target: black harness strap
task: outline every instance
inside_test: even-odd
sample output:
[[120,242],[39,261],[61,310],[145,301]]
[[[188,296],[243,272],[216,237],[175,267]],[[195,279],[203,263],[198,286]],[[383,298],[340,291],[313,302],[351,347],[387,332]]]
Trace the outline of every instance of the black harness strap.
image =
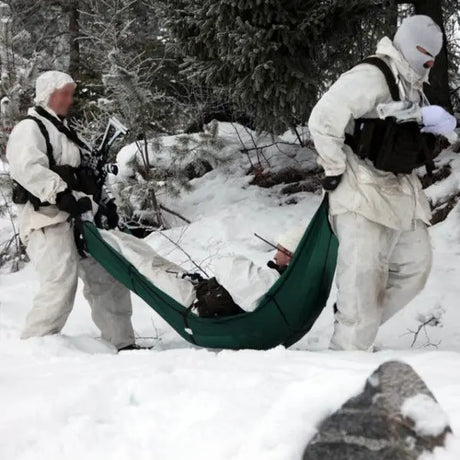
[[368,64],[376,66],[384,75],[386,80],[393,100],[395,101],[399,101],[401,100],[398,86],[394,75],[391,69],[385,61],[380,58],[376,56],[372,56],[363,60],[360,64]]
[[88,145],[79,138],[75,131],[68,127],[58,119],[52,115],[41,106],[36,106],[35,111],[41,116],[49,121],[55,126],[57,130],[64,134],[70,140],[74,143],[80,148],[85,150],[89,150]]
[[30,115],[25,118],[25,119],[29,119],[35,121],[39,128],[41,133],[43,136],[45,140],[46,146],[46,154],[48,158],[50,170],[56,166],[56,161],[54,157],[52,143],[51,145],[49,134],[43,122],[39,119],[31,115]]

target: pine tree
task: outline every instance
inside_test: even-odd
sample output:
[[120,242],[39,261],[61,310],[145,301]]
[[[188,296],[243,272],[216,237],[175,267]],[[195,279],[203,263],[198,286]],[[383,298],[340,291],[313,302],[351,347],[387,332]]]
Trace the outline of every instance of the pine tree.
[[[219,1],[177,0],[161,0],[166,27],[171,31],[174,40],[173,45],[177,53],[184,58],[183,72],[190,80],[211,88],[234,106],[232,111],[240,111],[249,115],[256,129],[276,134],[300,124],[306,123],[310,112],[319,95],[342,73],[374,51],[377,41],[385,35],[393,36],[399,20],[409,7],[398,0],[324,0],[320,1],[300,0],[223,0]],[[442,0],[445,5],[458,4],[458,0]]]
[[225,0],[221,1],[169,0],[162,3],[167,28],[172,32],[177,50],[185,55],[184,71],[189,78],[214,88],[240,110],[250,115],[257,129],[278,133],[307,121],[308,115],[321,87],[319,75],[324,77],[323,66],[326,61],[333,61],[329,53],[332,43],[340,45],[340,58],[345,62],[350,52],[349,43],[356,47],[356,36],[354,32],[361,27],[361,18],[375,3],[356,0],[341,1],[273,0]]

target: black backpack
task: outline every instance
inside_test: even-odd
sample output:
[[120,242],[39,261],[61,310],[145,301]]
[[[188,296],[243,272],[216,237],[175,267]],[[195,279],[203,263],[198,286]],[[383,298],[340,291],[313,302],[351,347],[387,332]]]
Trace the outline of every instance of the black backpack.
[[[410,174],[413,170],[425,165],[429,173],[434,169],[433,160],[435,156],[436,137],[432,134],[420,132],[420,125],[415,121],[399,122],[393,117],[388,117],[384,120],[376,118],[361,118],[355,120],[355,127],[353,135],[346,135],[345,141],[360,158],[371,160],[377,169],[398,174]],[[373,56],[361,62],[377,66],[385,76],[393,101],[401,101],[399,91],[393,72],[388,65],[380,58]]]
[[200,317],[215,318],[236,315],[244,312],[233,300],[228,291],[221,285],[217,281],[215,277],[201,281],[196,288],[196,296],[197,300],[193,305],[197,310]]

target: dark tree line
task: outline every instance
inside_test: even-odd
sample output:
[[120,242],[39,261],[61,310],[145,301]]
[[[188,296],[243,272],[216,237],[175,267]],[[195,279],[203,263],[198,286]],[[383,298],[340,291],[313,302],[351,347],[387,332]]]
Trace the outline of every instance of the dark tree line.
[[[459,18],[458,0],[423,0],[410,2],[363,0],[336,1],[270,0],[262,3],[256,0],[238,1],[221,1],[165,0],[161,2],[166,25],[173,37],[172,45],[179,56],[183,56],[185,65],[183,71],[190,79],[205,85],[212,85],[217,93],[230,102],[236,111],[248,114],[257,129],[278,133],[305,122],[319,94],[343,72],[374,51],[376,42],[385,35],[393,36],[401,18],[409,14],[425,14],[433,18],[444,30],[452,31]],[[450,42],[445,45],[437,61],[427,93],[432,103],[439,104],[452,111],[453,97],[449,83],[455,84],[455,75],[458,71],[458,42]]]
[[[426,89],[429,100],[450,109],[459,107],[458,85],[459,42],[453,39],[452,32],[459,19],[459,0],[321,0],[220,0],[6,0],[10,8],[11,28],[8,42],[18,67],[30,66],[30,76],[51,68],[66,70],[80,81],[79,114],[92,118],[103,112],[113,112],[130,119],[137,135],[198,129],[213,118],[239,121],[256,129],[276,133],[306,122],[310,111],[319,96],[340,74],[374,51],[377,41],[384,35],[393,36],[400,18],[412,13],[429,15],[442,27],[449,42],[444,47],[431,74],[431,84]],[[32,90],[31,85],[20,97],[26,107]]]

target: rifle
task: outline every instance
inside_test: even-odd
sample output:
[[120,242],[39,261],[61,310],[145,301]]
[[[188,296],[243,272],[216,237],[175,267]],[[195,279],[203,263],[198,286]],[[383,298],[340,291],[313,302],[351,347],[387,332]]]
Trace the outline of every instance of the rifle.
[[[83,156],[81,165],[79,171],[79,180],[81,185],[86,188],[88,193],[92,194],[99,206],[99,210],[95,217],[95,223],[100,228],[113,228],[118,225],[118,217],[116,213],[116,209],[115,200],[112,194],[105,185],[106,178],[109,173],[117,175],[119,171],[117,163],[107,163],[110,148],[119,137],[124,136],[128,133],[128,128],[121,123],[117,118],[111,117],[108,122],[104,135],[98,148],[95,149],[90,146],[85,150],[90,154]],[[108,216],[115,216],[114,223]]]
[[292,256],[292,253],[284,248],[279,246],[280,245],[275,245],[275,244],[267,240],[256,233],[254,233],[254,237],[255,236],[259,239],[267,244],[273,248],[281,252],[290,257]]
[[87,167],[91,169],[96,179],[96,184],[103,189],[108,172],[109,173],[117,175],[119,171],[118,165],[114,163],[107,163],[108,156],[110,148],[119,137],[124,136],[129,132],[128,128],[121,123],[117,118],[111,117],[108,122],[104,135],[98,148],[96,149],[91,149],[91,155],[84,160],[82,167]]

